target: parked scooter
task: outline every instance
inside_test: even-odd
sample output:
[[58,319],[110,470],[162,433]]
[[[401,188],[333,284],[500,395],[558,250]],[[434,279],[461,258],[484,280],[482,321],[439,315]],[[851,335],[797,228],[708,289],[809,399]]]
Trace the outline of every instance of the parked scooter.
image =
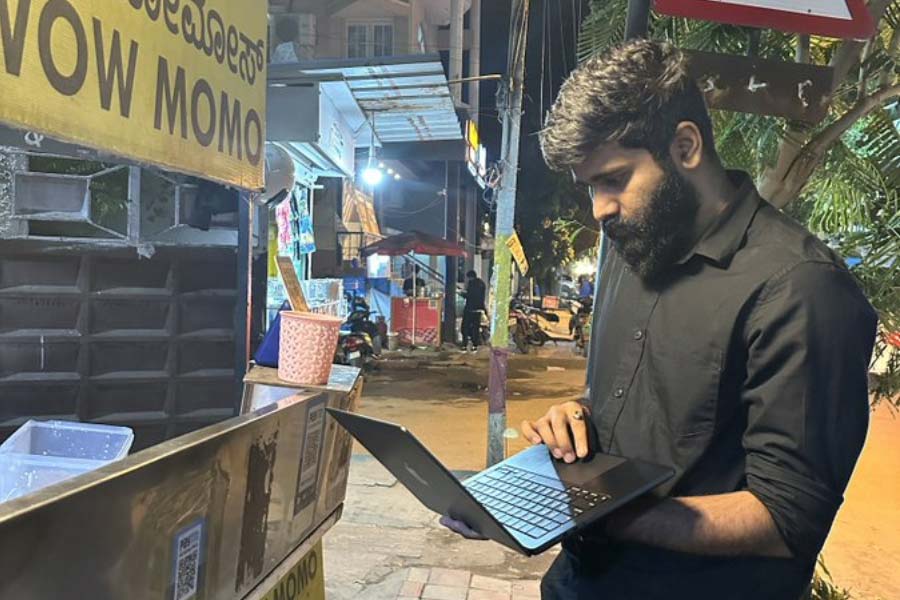
[[371,312],[365,299],[347,292],[345,295],[349,308],[348,316],[342,325],[335,357],[335,362],[360,368],[367,372],[373,368],[376,358],[381,352],[382,344],[377,325],[369,319]]
[[577,300],[571,298],[570,302],[574,315],[570,322],[570,330],[575,343],[575,349],[576,353],[582,356],[587,356],[587,352],[589,345],[589,339],[590,323],[592,308],[592,298],[582,298]]
[[480,344],[489,344],[491,339],[491,324],[486,312],[483,310],[479,310],[479,326]]
[[540,327],[539,318],[550,322],[558,321],[559,316],[527,305],[517,299],[513,299],[510,304],[510,334],[518,351],[527,355],[531,345],[542,346],[552,338]]
[[353,333],[364,333],[368,335],[375,355],[380,355],[383,344],[380,333],[376,324],[370,320],[371,311],[369,306],[364,297],[354,295],[347,291],[345,295],[349,308],[348,316],[341,328],[342,330]]
[[375,356],[372,339],[367,333],[359,332],[341,331],[335,356],[334,363],[342,364],[356,367],[368,372],[374,368]]

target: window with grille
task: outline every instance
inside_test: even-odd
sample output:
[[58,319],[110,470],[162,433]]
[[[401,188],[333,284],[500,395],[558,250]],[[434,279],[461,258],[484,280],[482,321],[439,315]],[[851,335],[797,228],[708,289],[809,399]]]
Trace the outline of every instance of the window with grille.
[[347,58],[367,58],[391,56],[394,54],[394,34],[393,24],[381,22],[356,22],[347,24]]

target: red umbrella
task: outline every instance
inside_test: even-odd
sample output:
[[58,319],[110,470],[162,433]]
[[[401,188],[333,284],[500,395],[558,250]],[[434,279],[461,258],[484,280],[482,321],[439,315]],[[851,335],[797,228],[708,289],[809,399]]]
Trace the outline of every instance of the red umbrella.
[[466,256],[466,252],[463,247],[456,243],[428,234],[416,231],[411,231],[388,237],[365,247],[361,251],[363,256],[377,254],[391,256],[399,256],[413,253],[425,255],[448,256]]

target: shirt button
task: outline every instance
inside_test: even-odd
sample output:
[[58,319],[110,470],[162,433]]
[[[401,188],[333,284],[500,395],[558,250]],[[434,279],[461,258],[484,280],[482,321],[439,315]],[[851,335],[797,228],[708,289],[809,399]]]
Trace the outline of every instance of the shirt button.
[[642,339],[644,335],[643,331],[639,329],[635,331],[633,335],[634,339],[638,341]]
[[614,392],[614,396],[617,398],[621,398],[624,394],[624,389],[622,388],[617,388]]

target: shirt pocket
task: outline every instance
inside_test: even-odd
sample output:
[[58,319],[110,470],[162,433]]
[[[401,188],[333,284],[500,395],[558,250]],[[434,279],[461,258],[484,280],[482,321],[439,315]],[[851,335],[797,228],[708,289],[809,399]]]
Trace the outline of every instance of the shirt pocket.
[[656,340],[651,344],[649,340],[642,359],[641,371],[638,381],[638,397],[648,404],[649,412],[657,423],[677,438],[701,437],[715,430],[724,353],[716,347],[693,345],[689,341],[673,340]]

